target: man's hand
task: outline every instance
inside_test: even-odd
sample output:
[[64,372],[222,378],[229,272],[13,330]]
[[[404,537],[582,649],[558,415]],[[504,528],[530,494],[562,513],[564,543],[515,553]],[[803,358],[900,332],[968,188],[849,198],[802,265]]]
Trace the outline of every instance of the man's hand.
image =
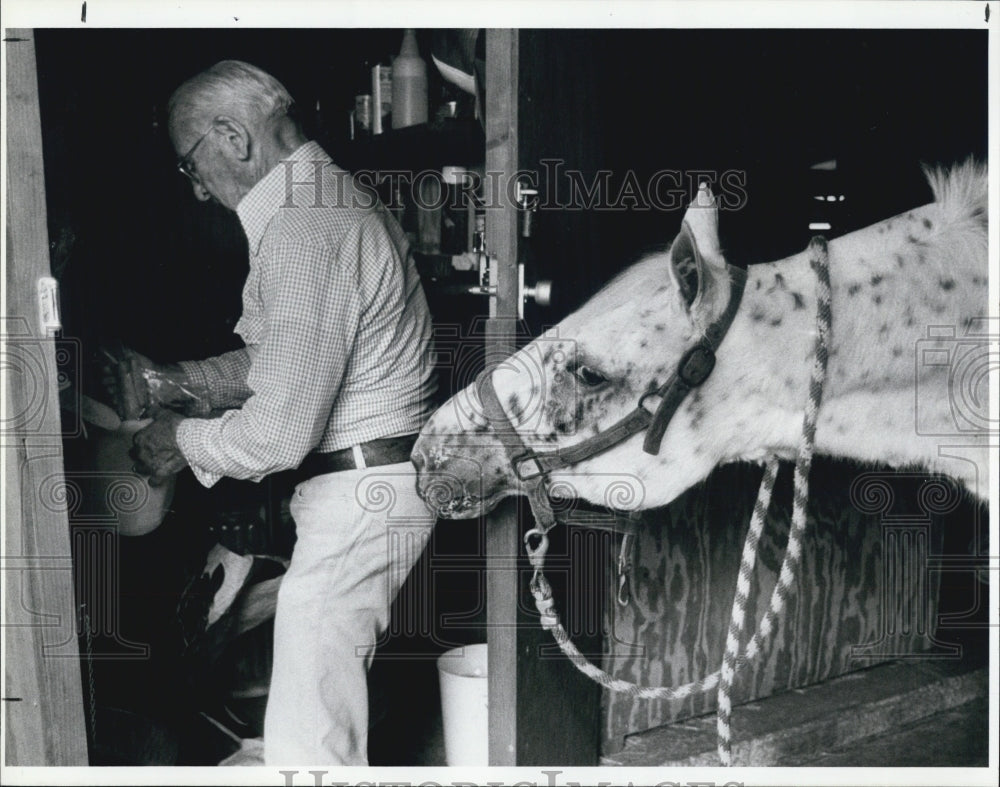
[[161,410],[156,413],[153,423],[135,434],[130,455],[136,462],[135,469],[139,473],[150,476],[150,486],[157,486],[165,482],[167,478],[183,469],[188,463],[177,445],[177,430],[183,416],[168,410]]
[[114,408],[123,420],[138,420],[148,411],[151,400],[147,378],[148,372],[155,369],[156,365],[151,359],[129,348],[121,348],[120,352],[113,355],[105,350],[106,359],[102,366],[103,384],[111,399]]
[[199,400],[206,392],[196,392],[179,364],[157,364],[147,357],[129,348],[123,348],[122,358],[116,359],[109,354],[109,362],[104,365],[104,383],[121,417],[127,420],[133,420],[152,414],[158,407],[167,407],[184,412],[196,412]]

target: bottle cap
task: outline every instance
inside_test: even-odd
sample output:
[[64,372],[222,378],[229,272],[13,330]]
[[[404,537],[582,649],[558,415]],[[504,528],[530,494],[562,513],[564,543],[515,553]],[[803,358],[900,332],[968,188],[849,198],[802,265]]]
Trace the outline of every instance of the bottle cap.
[[419,50],[417,44],[416,33],[415,29],[405,29],[401,47],[399,54],[404,57],[419,57]]

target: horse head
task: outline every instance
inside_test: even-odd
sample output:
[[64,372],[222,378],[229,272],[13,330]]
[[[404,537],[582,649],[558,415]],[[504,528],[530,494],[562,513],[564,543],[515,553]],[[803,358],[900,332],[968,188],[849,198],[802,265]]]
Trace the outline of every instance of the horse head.
[[[541,452],[569,448],[612,427],[675,374],[680,360],[726,310],[730,300],[733,270],[727,267],[718,238],[718,207],[709,189],[704,185],[686,212],[679,233],[668,250],[646,256],[607,285],[584,306],[493,369],[491,380],[507,419],[528,450]],[[654,455],[643,450],[643,434],[636,434],[584,460],[550,473],[550,494],[559,497],[578,497],[602,506],[644,508],[664,504],[706,476],[725,452],[715,433],[727,423],[713,414],[713,405],[729,398],[740,364],[725,362],[738,349],[725,342],[718,357],[720,368],[730,367],[727,373],[715,373],[682,402]],[[486,513],[503,497],[523,491],[493,424],[486,416],[475,384],[463,389],[432,416],[422,432],[411,457],[419,472],[418,491],[445,518],[466,518]]]
[[[464,388],[429,420],[413,451],[420,493],[446,517],[466,517],[486,512],[503,496],[524,492],[538,500],[539,483],[526,476],[525,468],[545,477],[550,497],[575,497],[617,509],[664,506],[723,462],[795,457],[802,432],[819,317],[815,262],[809,249],[784,259],[754,264],[745,275],[726,263],[719,245],[717,205],[705,187],[685,214],[679,234],[667,251],[649,255],[618,276],[575,313],[488,372],[492,386]],[[986,166],[971,160],[950,169],[927,170],[935,201],[831,240],[827,251],[833,324],[827,352],[831,364],[815,429],[815,452],[861,462],[920,469],[953,477],[975,496],[984,497],[990,439],[986,387],[989,351]]]

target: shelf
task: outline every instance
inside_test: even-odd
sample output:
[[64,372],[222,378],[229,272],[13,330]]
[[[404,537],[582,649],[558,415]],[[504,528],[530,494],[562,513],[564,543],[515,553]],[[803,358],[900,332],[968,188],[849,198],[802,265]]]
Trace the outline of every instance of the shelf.
[[447,165],[469,166],[483,163],[485,155],[485,137],[480,121],[471,119],[449,119],[438,125],[422,124],[401,129],[391,130],[368,139],[346,142],[335,148],[334,159],[338,165],[352,171],[364,169],[417,171],[427,169],[438,169]]

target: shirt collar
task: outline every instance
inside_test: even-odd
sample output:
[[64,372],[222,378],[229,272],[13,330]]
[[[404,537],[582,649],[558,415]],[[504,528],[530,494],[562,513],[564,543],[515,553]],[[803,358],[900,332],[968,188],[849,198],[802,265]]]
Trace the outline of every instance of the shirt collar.
[[317,142],[309,141],[301,146],[285,159],[280,162],[257,183],[252,188],[237,205],[236,212],[247,237],[251,254],[256,254],[267,226],[280,208],[288,202],[289,161],[291,163],[292,181],[313,188],[319,188],[319,183],[312,185],[316,180],[315,162],[322,161],[329,164],[331,159]]

